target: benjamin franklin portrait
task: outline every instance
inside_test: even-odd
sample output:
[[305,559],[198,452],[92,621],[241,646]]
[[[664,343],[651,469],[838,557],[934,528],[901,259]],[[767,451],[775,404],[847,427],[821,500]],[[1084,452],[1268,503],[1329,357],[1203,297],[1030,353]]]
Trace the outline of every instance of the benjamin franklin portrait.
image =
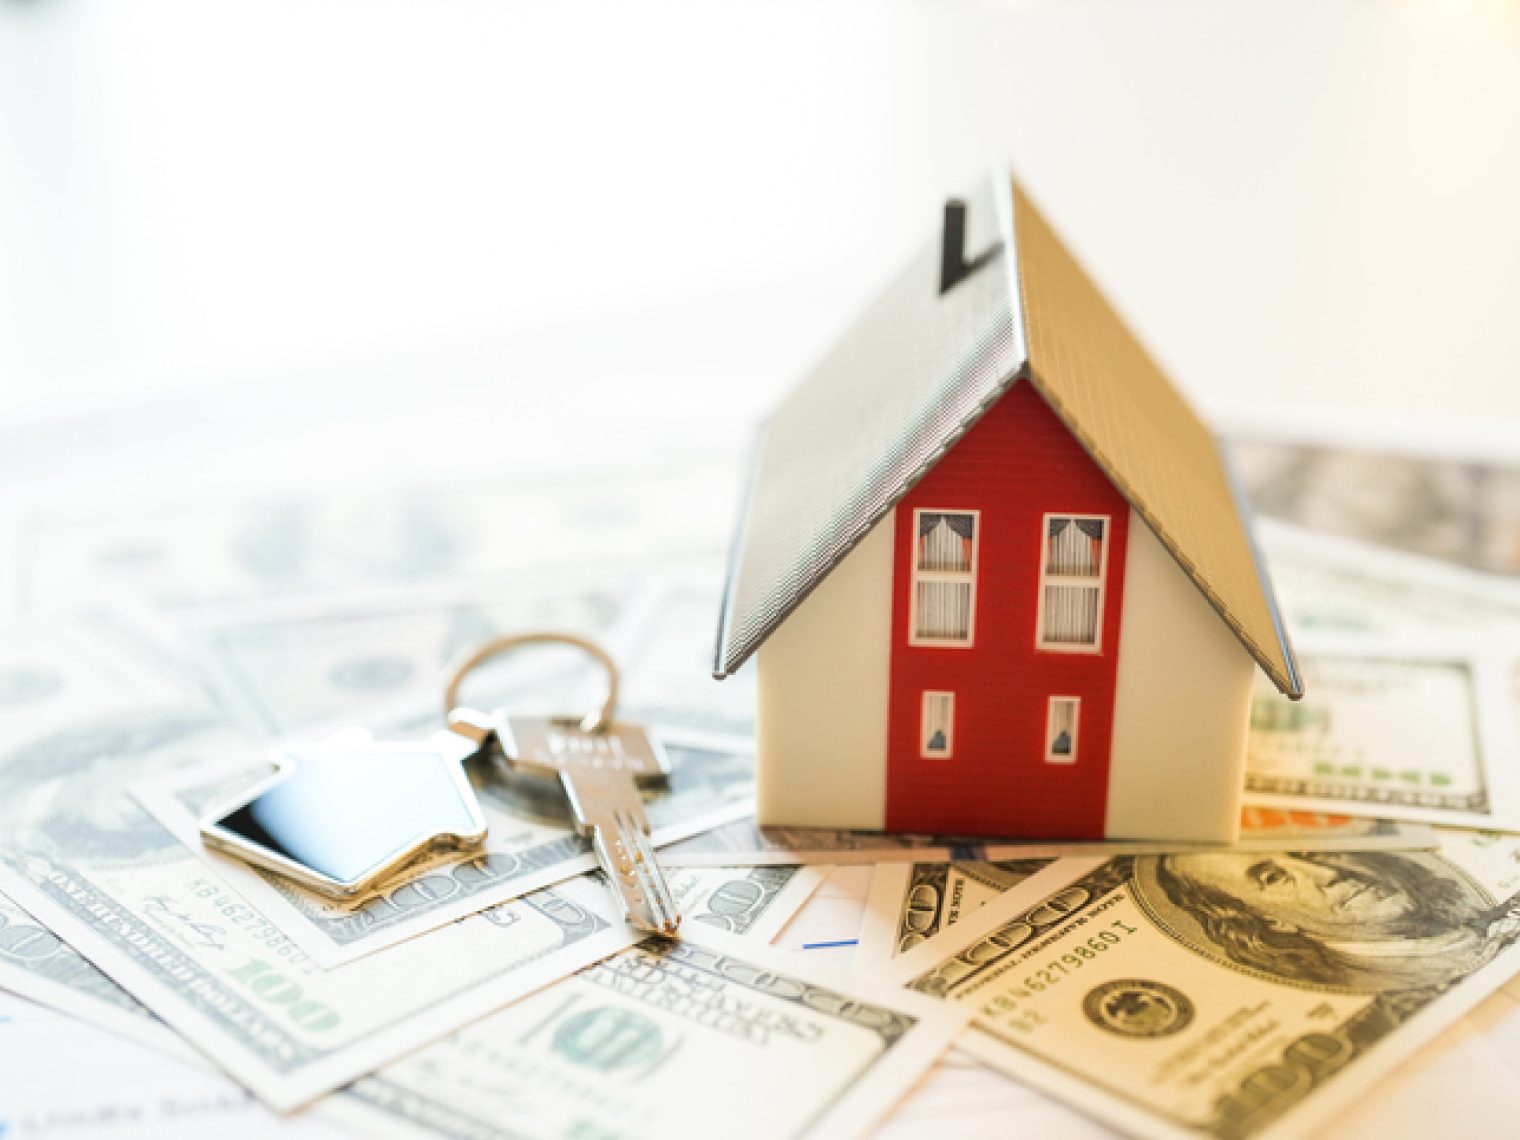
[[1202,953],[1254,973],[1318,988],[1369,993],[1444,987],[1475,971],[1515,938],[1516,919],[1456,866],[1434,854],[1421,852],[1189,853],[1136,859],[1133,878],[1138,902],[1176,938]]

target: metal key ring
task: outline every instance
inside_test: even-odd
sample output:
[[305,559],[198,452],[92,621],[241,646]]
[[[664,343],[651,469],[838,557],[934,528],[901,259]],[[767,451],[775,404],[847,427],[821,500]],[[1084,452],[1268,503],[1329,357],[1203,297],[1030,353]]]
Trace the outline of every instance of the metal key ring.
[[454,661],[445,671],[444,698],[445,717],[452,727],[460,719],[469,724],[469,718],[455,715],[469,711],[457,704],[458,690],[468,674],[489,660],[514,649],[532,645],[567,645],[581,650],[601,665],[607,677],[607,694],[600,707],[589,712],[579,722],[580,730],[589,733],[602,732],[611,724],[618,698],[619,676],[615,662],[599,645],[589,639],[574,634],[544,631],[496,637]]

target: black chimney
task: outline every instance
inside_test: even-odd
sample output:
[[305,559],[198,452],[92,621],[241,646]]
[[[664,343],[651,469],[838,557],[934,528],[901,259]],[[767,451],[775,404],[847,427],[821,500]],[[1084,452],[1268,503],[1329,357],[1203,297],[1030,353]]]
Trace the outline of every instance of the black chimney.
[[944,212],[941,264],[940,295],[946,293],[965,277],[971,268],[965,260],[964,252],[966,209],[964,201],[957,199],[950,199],[945,202]]

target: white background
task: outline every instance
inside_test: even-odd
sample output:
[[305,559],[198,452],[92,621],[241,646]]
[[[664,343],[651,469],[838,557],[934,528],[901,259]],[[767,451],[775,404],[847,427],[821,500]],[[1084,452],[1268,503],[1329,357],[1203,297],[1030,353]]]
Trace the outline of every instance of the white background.
[[1447,0],[998,4],[809,2],[229,0],[33,0],[0,9],[0,492],[238,481],[289,483],[449,477],[603,451],[733,448],[913,245],[933,232],[943,196],[972,183],[989,158],[1007,158],[1148,343],[1215,422],[1395,424],[1474,449],[1507,445],[1520,423],[1520,6]]

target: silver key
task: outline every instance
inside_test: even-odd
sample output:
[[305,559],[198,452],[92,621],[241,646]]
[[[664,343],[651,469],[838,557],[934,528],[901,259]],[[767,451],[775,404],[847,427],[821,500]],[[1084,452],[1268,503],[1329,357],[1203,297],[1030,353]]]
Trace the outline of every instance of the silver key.
[[574,723],[555,718],[496,717],[496,737],[506,763],[515,770],[545,775],[557,774],[567,794],[580,834],[591,837],[602,868],[622,902],[626,919],[637,927],[672,935],[679,926],[681,915],[649,841],[650,827],[644,812],[640,784],[664,784],[672,768],[663,747],[639,726],[614,722],[601,732],[587,732]]
[[[542,775],[557,775],[566,792],[580,833],[591,837],[597,858],[615,894],[620,898],[627,922],[658,933],[675,934],[681,917],[649,841],[650,828],[643,809],[639,784],[665,782],[672,768],[660,743],[638,726],[613,722],[618,686],[617,666],[600,646],[578,635],[554,632],[535,632],[498,637],[466,653],[445,674],[444,707],[449,727],[483,746],[495,747],[511,769]],[[466,676],[484,662],[511,649],[544,644],[569,645],[584,651],[601,665],[607,676],[607,694],[600,707],[579,721],[564,718],[512,717],[499,710],[488,717],[458,704],[459,689]]]

